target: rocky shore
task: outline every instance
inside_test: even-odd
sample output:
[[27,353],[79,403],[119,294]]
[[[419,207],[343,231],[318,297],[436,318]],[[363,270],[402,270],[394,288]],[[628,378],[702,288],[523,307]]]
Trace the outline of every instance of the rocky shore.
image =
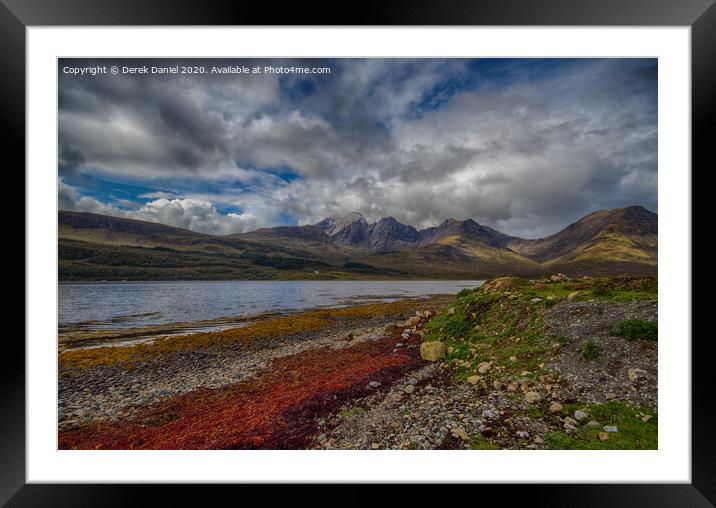
[[[476,449],[655,448],[657,441],[657,342],[639,328],[657,325],[656,281],[650,277],[590,278],[572,279],[556,276],[538,281],[504,278],[490,280],[479,289],[461,292],[457,297],[441,296],[269,317],[239,328],[158,339],[154,343],[62,351],[59,356],[59,447],[65,449],[253,449]],[[622,336],[622,323],[630,323],[631,337]]]

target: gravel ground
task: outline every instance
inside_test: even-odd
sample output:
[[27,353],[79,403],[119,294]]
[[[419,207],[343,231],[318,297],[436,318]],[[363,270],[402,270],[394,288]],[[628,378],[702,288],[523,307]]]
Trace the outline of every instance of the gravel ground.
[[[385,392],[353,401],[337,414],[321,419],[318,423],[323,432],[317,436],[310,447],[316,449],[449,449],[470,447],[468,436],[482,435],[504,448],[545,449],[544,434],[549,431],[561,430],[562,420],[537,418],[530,415],[531,407],[518,392],[508,392],[504,386],[497,388],[453,382],[451,368],[443,364],[430,364],[418,371],[409,374]],[[562,302],[550,310],[546,320],[555,336],[565,337],[566,342],[555,348],[546,366],[561,379],[551,393],[551,400],[561,402],[603,402],[607,400],[621,400],[657,408],[657,343],[630,341],[613,335],[614,326],[623,319],[657,320],[657,302]],[[596,360],[586,361],[580,354],[582,342],[591,337],[600,352]],[[633,379],[628,376],[631,368]]]
[[529,406],[513,394],[496,390],[487,391],[466,383],[454,383],[450,381],[451,373],[432,364],[406,376],[385,394],[379,394],[354,401],[341,412],[318,423],[327,430],[315,438],[311,448],[316,449],[446,449],[467,448],[471,446],[464,436],[479,434],[493,439],[505,448],[518,446],[523,447],[540,448],[541,444],[533,442],[533,438],[543,434],[548,429],[542,422],[518,415]]
[[83,375],[63,378],[60,383],[59,400],[59,414],[60,430],[87,419],[122,419],[133,416],[136,406],[155,403],[169,396],[182,394],[200,388],[217,388],[242,381],[267,368],[274,359],[299,353],[303,351],[325,347],[338,348],[364,341],[376,340],[382,337],[385,328],[384,324],[351,329],[354,337],[350,342],[341,339],[347,330],[325,332],[314,338],[307,338],[303,333],[288,337],[282,342],[263,349],[241,348],[218,352],[191,351],[177,354],[169,361],[148,364],[129,370],[118,366],[89,368]]
[[[547,367],[560,375],[567,383],[561,392],[565,401],[576,400],[599,402],[614,399],[623,400],[656,408],[658,393],[657,389],[658,375],[657,365],[658,355],[657,343],[639,340],[628,340],[614,335],[614,329],[620,320],[635,319],[656,322],[658,315],[658,301],[622,302],[609,302],[593,301],[565,303],[554,307],[547,316],[546,320],[551,329],[551,333],[567,341],[559,348],[559,352],[547,363]],[[583,342],[591,338],[597,349],[597,358],[591,361],[585,361],[580,354]]]

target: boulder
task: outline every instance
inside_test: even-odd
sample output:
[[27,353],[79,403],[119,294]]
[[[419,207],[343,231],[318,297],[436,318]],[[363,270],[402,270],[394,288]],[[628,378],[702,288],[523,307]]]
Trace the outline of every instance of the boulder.
[[480,287],[480,291],[486,293],[490,293],[505,292],[513,290],[518,287],[518,279],[511,277],[500,277],[493,279],[486,282]]
[[642,369],[636,368],[630,368],[628,371],[628,377],[630,382],[634,382],[635,381],[641,377],[646,374],[646,371]]
[[445,357],[446,352],[445,345],[440,341],[431,341],[429,342],[425,342],[421,344],[420,349],[421,359],[428,361],[436,361]]
[[487,409],[482,412],[482,416],[485,418],[490,419],[495,419],[497,418],[497,414],[494,411]]
[[581,421],[588,417],[587,413],[581,410],[577,410],[574,414],[574,418],[578,421]]
[[464,441],[468,441],[469,437],[465,430],[461,428],[454,428],[450,430],[452,431],[451,432],[454,436],[458,437]]
[[540,402],[541,398],[540,394],[534,391],[529,391],[525,393],[525,398],[526,402],[531,403],[535,403]]
[[421,317],[415,316],[413,316],[406,321],[405,324],[406,327],[412,327],[420,323],[421,321]]
[[549,411],[553,413],[556,413],[561,411],[563,407],[559,402],[554,401],[554,402],[551,403],[549,407]]

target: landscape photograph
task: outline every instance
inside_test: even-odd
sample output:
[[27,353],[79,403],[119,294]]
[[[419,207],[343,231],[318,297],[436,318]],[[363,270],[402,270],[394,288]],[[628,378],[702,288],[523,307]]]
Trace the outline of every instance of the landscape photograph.
[[62,450],[249,450],[482,450],[658,450],[658,161],[657,58],[552,58],[62,59],[58,60],[57,245],[58,309],[57,447]]

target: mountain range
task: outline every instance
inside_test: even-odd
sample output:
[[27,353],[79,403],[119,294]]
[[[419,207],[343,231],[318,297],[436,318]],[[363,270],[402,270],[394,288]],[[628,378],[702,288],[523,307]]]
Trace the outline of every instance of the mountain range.
[[550,237],[533,240],[507,235],[470,219],[462,220],[448,219],[437,226],[419,230],[388,216],[370,224],[360,213],[325,219],[313,225],[272,227],[228,236],[208,235],[155,223],[79,212],[59,211],[59,280],[231,279],[332,278],[380,277],[480,278],[503,274],[531,276],[560,272],[570,274],[657,273],[657,214],[638,205],[625,208],[595,211]]

